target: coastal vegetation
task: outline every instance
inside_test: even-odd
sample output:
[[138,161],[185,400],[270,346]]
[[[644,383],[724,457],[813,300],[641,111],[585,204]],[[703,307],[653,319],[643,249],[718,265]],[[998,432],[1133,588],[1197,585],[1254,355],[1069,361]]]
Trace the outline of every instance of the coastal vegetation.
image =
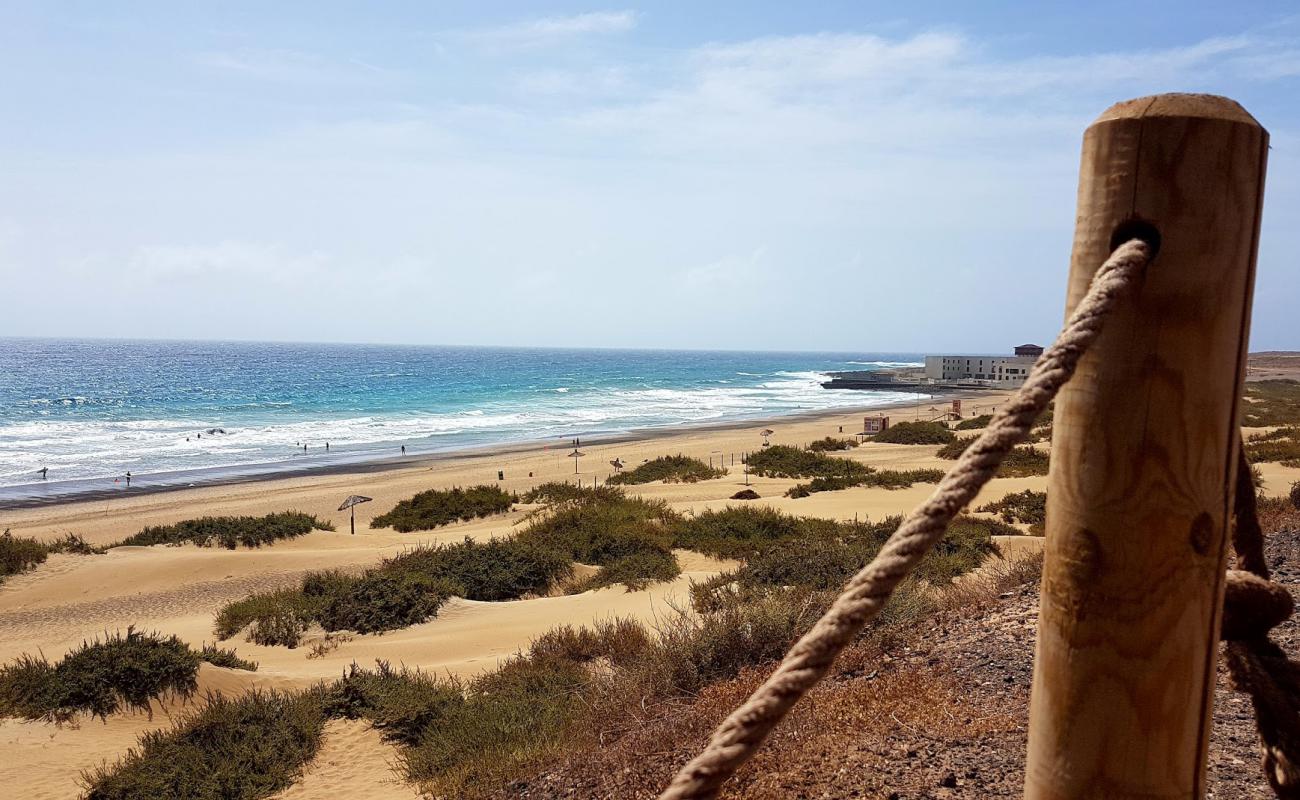
[[[1049,454],[1029,445],[1014,448],[1005,455],[999,467],[997,477],[1026,477],[1047,475],[1049,466]],[[959,438],[939,449],[936,455],[941,458],[955,460],[975,441],[976,437]]]
[[599,491],[599,487],[585,487],[576,483],[571,483],[560,481],[550,481],[537,486],[521,496],[520,501],[524,503],[533,504],[537,503],[548,504],[553,504],[586,497],[593,492]]
[[188,520],[171,525],[147,527],[112,546],[139,546],[192,544],[202,547],[221,547],[235,550],[238,546],[257,547],[280,540],[302,536],[315,529],[333,531],[333,525],[301,512],[289,511],[269,514],[261,517],[249,516],[211,516]]
[[460,521],[467,521],[509,511],[517,498],[494,485],[478,485],[465,489],[460,488],[427,490],[400,502],[391,510],[374,518],[371,522],[371,528],[390,527],[399,532],[429,530]]
[[1300,421],[1300,381],[1288,379],[1250,381],[1245,384],[1240,409],[1241,425],[1248,427],[1260,427],[1293,425]]
[[870,468],[858,462],[785,445],[774,445],[749,454],[746,463],[750,472],[759,475],[784,478],[823,477],[854,477],[869,474]]
[[609,477],[607,483],[613,485],[633,485],[661,481],[668,483],[691,483],[721,477],[727,473],[724,469],[714,468],[699,459],[680,455],[662,456],[646,462],[634,468]]
[[91,546],[81,537],[70,533],[52,542],[45,542],[29,537],[14,537],[8,529],[0,535],[0,584],[8,576],[19,574],[44,563],[51,553],[70,553],[86,555],[103,553],[104,549]]
[[499,601],[546,594],[572,577],[574,562],[600,567],[595,574],[567,589],[575,592],[617,584],[635,588],[676,577],[681,572],[671,551],[672,528],[681,518],[664,503],[629,497],[615,487],[599,487],[552,505],[513,537],[416,548],[386,560],[358,575],[335,571],[306,574],[298,587],[255,594],[221,608],[214,625],[217,636],[224,640],[247,628],[249,640],[265,645],[297,646],[313,622],[328,631],[378,632],[406,627],[431,619],[446,600],[452,596],[481,601]]
[[983,414],[960,421],[954,427],[955,430],[973,430],[986,428],[992,419],[992,415],[988,414]]
[[852,477],[817,477],[806,483],[798,484],[787,491],[786,496],[794,498],[806,497],[817,492],[840,490],[855,487],[876,487],[890,489],[910,488],[914,483],[937,483],[945,474],[943,470],[933,469],[897,470],[876,470],[868,467],[869,473]]
[[[339,681],[294,695],[253,692],[237,700],[221,699],[180,721],[174,730],[147,735],[123,760],[86,776],[93,797],[145,796],[163,786],[203,787],[215,797],[265,798],[297,775],[319,746],[325,719],[368,720],[398,751],[402,774],[430,795],[478,798],[502,792],[543,765],[634,734],[649,719],[698,703],[717,688],[757,668],[759,677],[828,607],[841,583],[875,553],[900,520],[854,523],[798,518],[765,508],[738,507],[667,521],[675,545],[745,560],[741,567],[694,590],[694,610],[666,616],[652,628],[631,620],[613,619],[582,627],[560,626],[539,637],[523,652],[480,677],[465,681],[379,663],[371,670],[352,665]],[[951,578],[975,567],[994,551],[988,531],[1000,522],[962,517],[938,550],[923,562],[921,576],[907,579],[885,612],[862,633],[840,670],[850,670],[914,633],[919,622],[945,608],[995,595],[1013,582],[1032,578],[1033,569],[1005,569],[974,584],[948,585]],[[283,750],[283,756],[269,764],[266,754]],[[574,549],[595,546],[578,537]]]
[[480,543],[468,539],[460,543],[417,548],[386,560],[356,576],[339,571],[314,572],[304,576],[298,587],[255,594],[222,607],[215,621],[215,635],[224,640],[248,627],[248,638],[259,645],[297,647],[308,628],[315,622],[327,631],[383,632],[419,624],[435,616],[442,604],[451,596],[493,601],[544,593],[555,581],[572,573],[571,561],[556,550],[509,539],[494,539]]
[[0,668],[0,716],[67,722],[82,712],[103,718],[124,708],[148,712],[151,701],[169,696],[188,698],[196,691],[196,678],[200,662],[241,669],[255,669],[257,665],[240,658],[232,651],[206,646],[198,652],[174,636],[165,637],[128,628],[125,634],[117,633],[81,645],[53,665],[42,655],[23,654],[15,661]]
[[807,445],[807,449],[814,452],[842,451],[852,449],[858,446],[855,440],[847,438],[839,438],[828,436],[822,439],[816,440]]
[[172,729],[146,732],[136,745],[114,764],[97,767],[84,773],[85,800],[137,800],[141,798],[218,798],[225,800],[258,800],[290,786],[317,753],[326,723],[324,688],[318,687],[299,692],[252,690],[234,699],[218,694],[207,696],[205,706],[182,715]]
[[1300,467],[1300,426],[1286,426],[1264,433],[1253,434],[1246,439],[1245,449],[1247,457],[1251,462],[1279,462],[1286,467]]
[[954,441],[955,435],[943,424],[939,422],[897,422],[872,438],[873,442],[920,445],[945,444]]
[[1031,534],[1043,535],[1046,515],[1046,492],[1026,489],[1020,492],[1009,493],[999,500],[980,507],[976,511],[999,514],[1002,520],[1009,523],[1019,523],[1029,525]]

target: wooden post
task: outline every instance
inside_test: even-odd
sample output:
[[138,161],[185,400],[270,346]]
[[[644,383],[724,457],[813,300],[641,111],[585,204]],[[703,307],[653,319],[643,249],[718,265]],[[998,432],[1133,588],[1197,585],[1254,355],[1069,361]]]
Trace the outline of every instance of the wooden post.
[[1201,798],[1213,699],[1229,515],[1238,435],[1237,408],[1245,360],[1268,136],[1242,107],[1226,98],[1198,95],[1162,95],[1123,102],[1109,109],[1085,132],[1067,307],[1073,308],[1113,246],[1135,235],[1160,246],[1134,298],[1123,302],[1105,322],[1104,331],[1056,402],[1048,496],[1044,574],[1030,713],[1025,798]]

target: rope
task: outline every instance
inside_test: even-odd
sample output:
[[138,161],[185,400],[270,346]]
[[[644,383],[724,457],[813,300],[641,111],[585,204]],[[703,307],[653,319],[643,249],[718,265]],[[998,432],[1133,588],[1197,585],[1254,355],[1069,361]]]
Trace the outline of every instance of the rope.
[[1056,341],[1040,356],[1020,390],[1001,409],[940,482],[934,493],[908,516],[869,564],[851,578],[825,615],[791,648],[773,674],[716,729],[704,750],[681,769],[661,795],[659,800],[704,800],[716,797],[722,783],[755,753],[765,738],[797,701],[823,677],[838,654],[883,607],[895,588],[941,538],[953,517],[974,498],[981,488],[995,475],[1004,456],[1025,439],[1035,421],[1074,372],[1081,357],[1100,334],[1105,317],[1138,281],[1151,256],[1148,245],[1134,238],[1117,248],[1094,275],[1088,292],[1074,310]]
[[1227,571],[1222,637],[1226,642],[1226,663],[1234,686],[1250,695],[1263,751],[1263,770],[1276,796],[1285,800],[1300,799],[1300,670],[1269,637],[1269,630],[1292,616],[1294,601],[1287,589],[1270,581],[1263,551],[1263,534],[1257,518],[1256,500],[1251,467],[1242,452],[1239,460],[1235,501],[1236,522],[1232,539],[1239,569]]

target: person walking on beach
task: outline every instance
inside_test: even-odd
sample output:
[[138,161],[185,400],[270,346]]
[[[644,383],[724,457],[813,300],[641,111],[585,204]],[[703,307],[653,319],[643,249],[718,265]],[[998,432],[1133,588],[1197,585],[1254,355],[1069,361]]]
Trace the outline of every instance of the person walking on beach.
[[38,471],[42,476],[42,480],[47,480],[48,467],[43,467]]
[[406,454],[406,449],[405,445],[401,445],[401,454],[404,455]]
[[125,473],[126,484],[126,488],[130,488],[132,477],[130,470]]

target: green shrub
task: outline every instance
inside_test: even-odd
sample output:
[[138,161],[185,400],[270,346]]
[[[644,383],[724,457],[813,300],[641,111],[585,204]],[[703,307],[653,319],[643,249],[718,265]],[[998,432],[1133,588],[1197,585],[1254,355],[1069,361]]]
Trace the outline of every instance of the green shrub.
[[699,459],[681,455],[657,457],[627,471],[611,476],[606,483],[613,485],[630,485],[650,483],[655,481],[691,483],[721,477],[726,474],[726,470],[712,467]]
[[673,546],[723,558],[743,557],[780,540],[799,536],[804,527],[799,518],[787,515],[765,506],[729,506],[721,511],[709,510],[677,523],[673,531]]
[[1262,435],[1252,436],[1245,444],[1246,457],[1252,462],[1286,462],[1300,459],[1300,427],[1287,427]]
[[68,533],[62,537],[45,545],[50,553],[65,553],[79,555],[102,555],[106,553],[106,548],[92,545],[79,535]]
[[465,699],[459,685],[442,681],[431,675],[417,670],[393,670],[387,661],[380,660],[372,672],[352,664],[342,679],[327,690],[325,710],[330,717],[368,720],[389,743],[407,746],[418,745],[426,730],[441,723],[448,715],[449,710],[463,706]]
[[883,541],[870,538],[854,538],[828,541],[796,538],[785,540],[752,555],[734,574],[734,580],[747,587],[797,587],[805,589],[826,591],[838,589],[876,555]]
[[797,478],[804,477],[854,477],[870,473],[871,469],[861,463],[784,445],[775,445],[750,454],[746,460],[749,471],[755,474],[773,477]]
[[575,483],[559,482],[547,482],[537,486],[522,496],[521,501],[525,503],[539,503],[554,504],[581,499],[600,498],[610,500],[623,496],[621,490],[602,486],[598,487],[582,486]]
[[0,581],[7,576],[21,573],[44,562],[48,556],[50,548],[41,542],[31,538],[13,537],[9,530],[0,535]]
[[439,795],[461,797],[458,784],[477,781],[480,775],[493,775],[547,749],[584,710],[580,692],[590,679],[585,667],[570,661],[519,657],[468,684],[465,703],[448,707],[438,724],[425,728],[418,744],[403,751],[402,762],[408,778],[420,784],[435,780],[448,780],[458,788]]
[[509,511],[516,498],[495,485],[480,485],[464,489],[458,487],[447,490],[428,490],[400,502],[391,510],[374,518],[371,523],[372,528],[390,527],[399,532],[408,532],[432,529],[460,521],[466,521]]
[[945,474],[942,470],[932,469],[919,469],[906,471],[888,470],[875,471],[863,476],[852,478],[835,477],[829,478],[815,478],[808,483],[796,485],[786,492],[786,496],[794,498],[806,497],[819,492],[840,490],[858,486],[891,489],[909,488],[915,483],[937,483]]
[[257,671],[258,663],[239,657],[233,649],[226,649],[220,648],[213,644],[204,643],[198,653],[200,660],[218,667],[248,671]]
[[280,540],[305,535],[314,529],[334,530],[332,524],[318,520],[313,516],[299,512],[279,512],[260,517],[247,516],[233,517],[207,517],[179,522],[173,525],[148,527],[113,546],[126,546],[177,545],[189,543],[205,547],[218,546],[234,550],[237,546],[256,547]]
[[1046,512],[1046,493],[1027,489],[1021,492],[1006,494],[1001,500],[979,507],[976,511],[1000,514],[1003,521],[1010,523],[1023,523],[1040,528],[1045,524]]
[[247,626],[252,625],[249,635],[250,640],[260,645],[296,647],[302,634],[314,616],[317,604],[296,587],[272,591],[256,593],[244,599],[229,603],[220,610],[214,623],[214,633],[220,639],[229,639]]
[[944,535],[918,567],[914,574],[933,583],[941,584],[976,568],[997,551],[991,537],[995,535],[1022,535],[1020,530],[996,520],[960,515],[952,521]]
[[914,469],[912,470],[879,470],[867,477],[862,485],[870,487],[880,487],[888,489],[909,488],[916,483],[937,483],[944,477],[945,471],[938,469]]
[[315,619],[328,631],[349,630],[361,633],[371,633],[397,629],[419,624],[434,616],[448,597],[461,592],[462,587],[451,581],[410,570],[379,569],[371,571],[347,584],[346,589],[328,594],[316,612]]
[[962,420],[955,426],[955,430],[972,430],[986,428],[992,419],[992,415],[985,414]]
[[[679,574],[671,552],[672,528],[681,518],[663,502],[627,497],[620,492],[616,495],[594,496],[558,505],[551,514],[534,520],[514,538],[517,543],[561,552],[574,561],[602,567],[602,571],[578,590],[630,580],[639,587],[651,581],[669,579]],[[639,575],[630,571],[644,569]]]
[[147,798],[199,798],[215,800],[259,800],[290,786],[316,754],[322,739],[325,720],[323,690],[315,689],[299,693],[285,693],[255,689],[235,699],[211,694],[205,707],[184,715],[171,730],[148,731],[116,764],[98,767],[83,774],[87,800],[141,800]]
[[874,436],[872,440],[877,442],[920,445],[941,444],[952,442],[955,438],[954,434],[944,425],[938,422],[900,422],[892,425],[884,431]]
[[454,589],[453,594],[473,600],[496,601],[517,599],[524,596],[544,594],[558,581],[568,578],[572,571],[572,558],[557,548],[517,537],[513,539],[493,539],[482,543],[466,538],[463,542],[414,549],[386,561],[381,569],[391,572],[410,572],[445,582]]
[[1300,382],[1287,379],[1275,380],[1252,381],[1245,384],[1243,393],[1244,397],[1240,405],[1241,426],[1249,427],[1261,427],[1300,424]]
[[92,546],[80,536],[69,533],[51,542],[43,542],[34,538],[14,537],[7,528],[0,536],[0,584],[8,576],[19,574],[44,563],[51,553],[67,553],[81,555],[100,555],[106,552],[104,548]]
[[1247,444],[1289,439],[1300,439],[1300,427],[1292,426],[1277,427],[1271,431],[1250,434],[1245,440]]
[[822,439],[814,441],[808,444],[807,449],[814,452],[842,451],[853,449],[859,445],[854,439],[827,436]]
[[[997,477],[1026,477],[1047,475],[1049,470],[1049,454],[1029,445],[1014,448],[1005,455],[998,470]],[[937,456],[941,458],[956,460],[977,437],[968,437],[953,441],[939,450]]]
[[643,589],[651,583],[661,581],[670,581],[680,575],[680,568],[673,554],[665,549],[649,549],[618,558],[602,566],[598,572],[574,588],[573,593],[620,584],[625,585],[629,591]]
[[200,656],[177,638],[143,633],[128,627],[127,633],[106,635],[103,641],[85,642],[53,666],[42,656],[23,655],[13,663],[0,668],[0,715],[65,722],[83,712],[104,718],[124,707],[148,712],[152,700],[171,694],[187,698],[195,692]]
[[513,538],[416,548],[389,559],[356,577],[336,571],[307,574],[298,588],[259,593],[224,606],[214,623],[217,636],[225,640],[248,626],[250,639],[258,644],[296,647],[313,621],[329,631],[348,630],[366,633],[398,629],[427,621],[451,595],[479,601],[501,601],[545,593],[572,574],[572,562],[578,561],[602,568],[578,590],[620,583],[639,588],[653,581],[671,579],[680,573],[670,547],[673,536],[670,526],[680,519],[666,504],[628,497],[611,486],[556,505],[550,514],[536,518]]

